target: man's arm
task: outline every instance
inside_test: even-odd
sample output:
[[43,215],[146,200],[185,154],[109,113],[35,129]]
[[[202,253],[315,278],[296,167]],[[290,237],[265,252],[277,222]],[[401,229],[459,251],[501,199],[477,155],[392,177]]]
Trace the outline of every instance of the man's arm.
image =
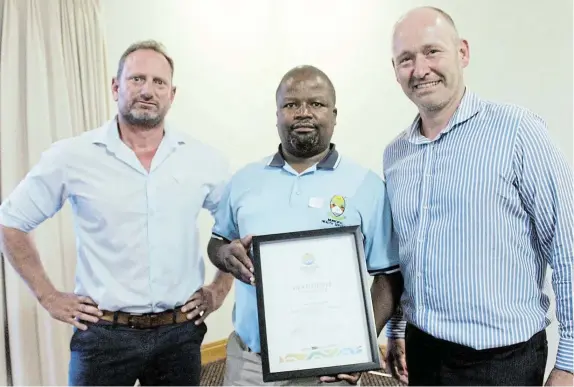
[[37,250],[28,233],[14,228],[7,227],[0,225],[0,235],[2,239],[5,254],[7,259],[31,290],[41,304],[47,299],[49,295],[57,291],[47,274],[42,264]]
[[399,305],[403,287],[403,278],[399,271],[391,274],[384,274],[375,276],[371,289],[371,294],[375,318],[375,323],[377,331],[377,336],[379,336],[381,332]]
[[517,135],[514,168],[516,174],[518,190],[525,209],[531,218],[538,247],[553,270],[552,279],[556,300],[556,313],[559,324],[559,341],[555,368],[572,374],[574,370],[574,313],[572,289],[572,270],[574,263],[574,207],[572,191],[573,183],[573,173],[567,161],[551,141],[544,122],[537,116],[527,113],[523,119]]
[[68,293],[59,292],[50,280],[43,266],[37,250],[29,234],[33,230],[44,221],[58,212],[67,198],[65,176],[64,153],[61,142],[55,144],[43,153],[40,160],[25,177],[0,207],[0,242],[7,259],[30,289],[43,307],[50,313],[53,318],[72,324],[81,329],[87,329],[86,325],[79,322],[76,318],[96,322],[101,312],[95,307],[95,303],[88,297],[81,297]]
[[229,270],[225,267],[225,262],[219,252],[222,247],[230,243],[230,242],[221,238],[211,237],[208,244],[207,250],[209,258],[213,265],[217,267],[221,271],[225,273],[229,273]]

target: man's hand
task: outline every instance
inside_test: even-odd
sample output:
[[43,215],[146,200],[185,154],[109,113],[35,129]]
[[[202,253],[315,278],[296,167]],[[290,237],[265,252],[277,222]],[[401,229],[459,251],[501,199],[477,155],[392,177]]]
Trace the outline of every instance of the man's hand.
[[253,275],[254,271],[253,265],[249,257],[248,252],[251,246],[252,237],[249,235],[245,237],[224,245],[219,249],[218,253],[224,265],[226,270],[236,278],[245,283],[250,284],[254,284],[255,279]]
[[387,343],[386,364],[386,368],[387,372],[391,374],[395,378],[399,380],[404,384],[408,384],[408,372],[406,362],[405,339],[393,339],[389,338]]
[[324,376],[320,377],[320,381],[326,383],[331,383],[343,380],[347,381],[350,384],[355,385],[357,384],[359,379],[360,379],[361,373],[354,373],[350,374],[339,374],[335,376]]
[[90,297],[82,296],[78,296],[72,293],[65,293],[56,291],[47,295],[47,296],[40,300],[40,304],[49,312],[52,317],[63,322],[73,325],[79,329],[85,330],[89,327],[82,323],[79,320],[95,323],[99,321],[99,317],[103,315],[103,311],[99,310],[96,304]]
[[200,325],[210,314],[220,308],[226,296],[226,292],[221,289],[216,285],[212,284],[203,287],[194,293],[188,301],[182,308],[182,312],[187,314],[188,320],[191,320],[199,316],[195,322],[196,325]]
[[551,372],[546,382],[545,386],[574,386],[574,374],[566,371],[554,368]]

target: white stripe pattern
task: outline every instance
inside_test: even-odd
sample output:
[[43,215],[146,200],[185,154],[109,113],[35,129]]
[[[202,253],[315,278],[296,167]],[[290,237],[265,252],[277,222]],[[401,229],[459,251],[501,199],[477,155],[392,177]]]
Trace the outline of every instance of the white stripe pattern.
[[[543,291],[545,275],[548,263],[553,269],[552,281],[556,297],[557,316],[560,326],[560,337],[556,367],[572,372],[574,347],[572,279],[574,226],[573,175],[569,164],[550,140],[545,123],[536,115],[522,107],[485,101],[467,90],[460,107],[440,135],[431,142],[420,134],[418,116],[411,127],[394,140],[385,150],[383,164],[396,235],[399,241],[400,267],[406,283],[401,303],[404,319],[435,337],[478,349],[498,347],[524,342],[548,325],[549,298]],[[387,326],[387,337],[403,337],[406,323],[395,316]]]

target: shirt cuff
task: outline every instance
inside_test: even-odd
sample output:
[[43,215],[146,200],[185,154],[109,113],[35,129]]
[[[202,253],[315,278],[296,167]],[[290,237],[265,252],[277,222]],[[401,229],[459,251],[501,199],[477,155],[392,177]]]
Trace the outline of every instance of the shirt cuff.
[[393,316],[388,322],[386,326],[386,337],[393,339],[405,339],[406,324],[407,325],[406,321],[401,319],[402,316]]
[[555,368],[569,372],[574,374],[574,339],[570,338],[563,338],[563,337],[559,339],[558,347]]

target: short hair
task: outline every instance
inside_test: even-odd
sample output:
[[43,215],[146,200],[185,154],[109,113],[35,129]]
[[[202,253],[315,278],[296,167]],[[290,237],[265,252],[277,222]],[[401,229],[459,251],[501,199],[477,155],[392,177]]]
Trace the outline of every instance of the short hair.
[[164,56],[170,65],[172,78],[174,73],[174,62],[172,58],[168,55],[166,49],[163,44],[157,41],[153,40],[146,40],[132,43],[124,52],[120,58],[118,66],[117,75],[118,80],[121,77],[123,70],[126,58],[131,54],[136,51],[141,50],[152,50]]
[[276,101],[283,85],[287,80],[301,73],[305,73],[319,76],[321,78],[326,82],[329,89],[333,97],[334,105],[336,102],[336,95],[335,88],[331,80],[323,71],[316,67],[311,65],[302,65],[293,68],[286,73],[282,78],[277,87],[276,92]]

